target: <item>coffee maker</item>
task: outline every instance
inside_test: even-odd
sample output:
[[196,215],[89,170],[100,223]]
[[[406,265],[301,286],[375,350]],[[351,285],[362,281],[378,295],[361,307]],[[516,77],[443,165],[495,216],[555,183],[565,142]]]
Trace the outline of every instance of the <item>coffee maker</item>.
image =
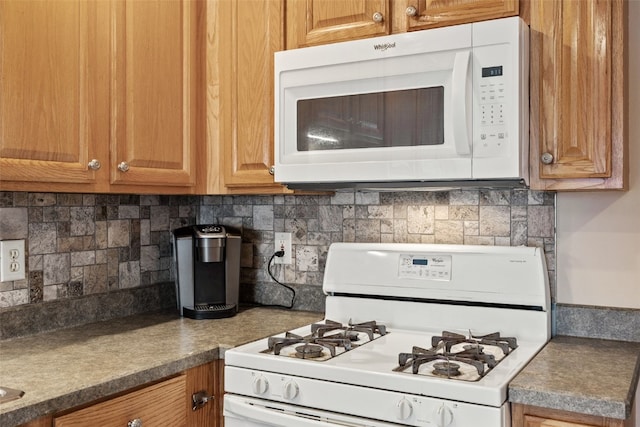
[[195,319],[214,319],[234,316],[238,312],[240,256],[241,240],[240,234],[229,233],[223,225],[194,225],[175,229],[173,233],[174,263],[175,261],[177,306],[181,315],[187,317]]

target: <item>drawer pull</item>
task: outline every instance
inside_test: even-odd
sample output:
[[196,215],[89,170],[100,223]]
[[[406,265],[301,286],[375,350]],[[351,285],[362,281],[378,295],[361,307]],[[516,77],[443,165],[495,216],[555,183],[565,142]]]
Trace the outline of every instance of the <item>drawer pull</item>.
[[138,418],[135,419],[128,422],[127,427],[142,427],[143,425],[142,420]]
[[201,408],[210,401],[214,399],[214,396],[207,393],[206,390],[202,390],[198,392],[197,392],[192,395],[192,401],[193,403],[192,410],[195,411],[200,408]]

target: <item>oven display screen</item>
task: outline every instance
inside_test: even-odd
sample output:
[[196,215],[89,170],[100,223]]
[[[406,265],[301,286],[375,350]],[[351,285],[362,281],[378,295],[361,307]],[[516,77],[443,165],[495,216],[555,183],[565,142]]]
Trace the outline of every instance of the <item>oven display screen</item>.
[[452,259],[452,255],[430,255],[400,254],[399,259],[399,278],[425,279],[432,280],[451,281]]

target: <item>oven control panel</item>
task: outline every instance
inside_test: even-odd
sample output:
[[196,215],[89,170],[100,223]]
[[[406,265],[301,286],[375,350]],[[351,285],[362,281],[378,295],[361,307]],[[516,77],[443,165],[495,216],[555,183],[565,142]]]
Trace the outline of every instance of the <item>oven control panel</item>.
[[452,255],[428,255],[400,254],[399,259],[399,266],[398,273],[400,278],[423,279],[447,281],[451,280],[452,266]]
[[[461,427],[477,426],[477,420],[483,420],[483,425],[502,426],[502,421],[508,418],[506,403],[501,407],[492,407],[417,395],[337,382],[257,370],[225,366],[225,390],[227,394],[262,400],[266,409],[274,406],[273,401],[280,404],[279,414],[285,413],[304,417],[304,411],[313,408],[314,416],[325,420],[341,416],[366,417],[370,422],[361,426],[384,425],[391,423],[400,423],[407,426],[441,427],[454,425]],[[288,424],[283,423],[280,425],[306,425],[290,420]],[[377,420],[381,423],[372,424],[370,420]],[[354,423],[347,425],[360,426],[360,424]],[[319,370],[317,363],[312,365]]]

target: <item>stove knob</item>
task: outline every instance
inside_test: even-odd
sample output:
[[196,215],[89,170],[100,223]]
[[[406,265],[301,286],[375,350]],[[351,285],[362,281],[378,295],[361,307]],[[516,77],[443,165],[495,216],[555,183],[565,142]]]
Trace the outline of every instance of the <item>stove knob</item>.
[[253,391],[254,393],[258,395],[262,395],[266,393],[269,387],[269,383],[267,379],[261,375],[255,378],[252,385]]
[[283,397],[288,400],[291,400],[297,397],[299,392],[299,388],[297,384],[293,381],[288,381],[284,384],[283,391]]
[[437,427],[445,427],[451,424],[453,420],[453,413],[451,409],[443,404],[435,411],[434,416],[434,420]]
[[405,420],[409,418],[412,414],[412,410],[413,410],[411,403],[405,398],[403,398],[397,403],[396,408],[396,415],[399,420]]

